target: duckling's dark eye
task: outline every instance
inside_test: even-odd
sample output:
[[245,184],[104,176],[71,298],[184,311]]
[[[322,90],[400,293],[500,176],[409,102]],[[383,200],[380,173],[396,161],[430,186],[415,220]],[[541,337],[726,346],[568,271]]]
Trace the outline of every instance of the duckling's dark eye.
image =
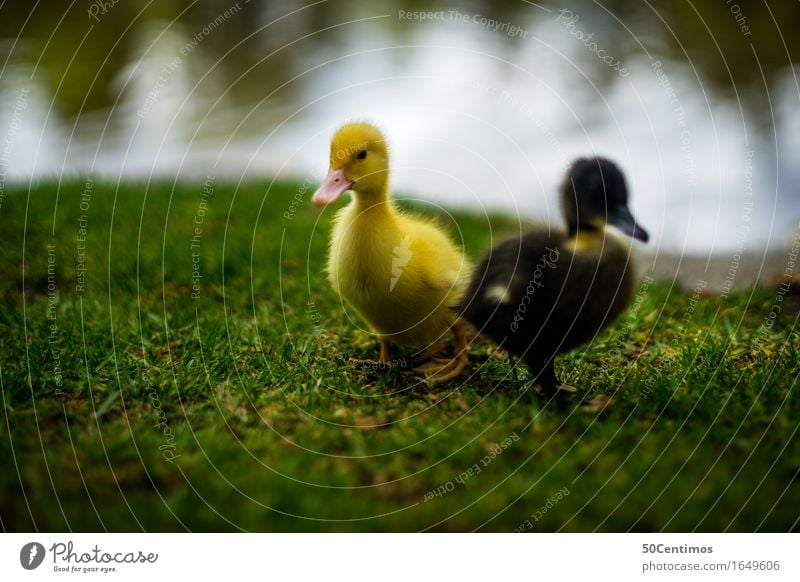
[[357,153],[357,158],[360,160],[362,160],[366,158],[367,156],[367,152],[366,150],[362,150]]

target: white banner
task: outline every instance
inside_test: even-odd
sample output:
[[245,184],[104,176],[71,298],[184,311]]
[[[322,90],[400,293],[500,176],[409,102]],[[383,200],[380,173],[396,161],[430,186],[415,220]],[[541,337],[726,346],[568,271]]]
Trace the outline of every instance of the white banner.
[[655,580],[798,580],[798,537],[793,534],[333,534],[6,534],[0,536],[0,580],[166,580],[198,576],[202,580],[246,580],[253,576],[269,580],[317,580],[350,582],[368,580],[413,582],[438,579],[463,581],[510,580]]

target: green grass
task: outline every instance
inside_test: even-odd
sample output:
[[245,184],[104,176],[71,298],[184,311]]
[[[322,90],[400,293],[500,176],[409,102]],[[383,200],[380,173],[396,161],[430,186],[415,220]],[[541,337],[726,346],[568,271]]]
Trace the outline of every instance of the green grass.
[[[192,236],[203,185],[94,183],[88,210],[80,208],[83,180],[6,188],[0,209],[0,374],[3,414],[0,443],[0,519],[4,530],[239,530],[280,531],[513,530],[528,520],[533,531],[641,530],[774,531],[797,530],[800,504],[797,296],[777,301],[775,288],[699,300],[664,283],[640,286],[636,304],[592,345],[558,360],[558,371],[584,395],[593,391],[612,394],[615,406],[598,416],[548,405],[524,388],[530,376],[481,340],[473,346],[470,373],[451,385],[427,388],[404,371],[377,372],[347,364],[347,357],[374,357],[376,340],[353,324],[322,274],[332,208],[323,213],[309,207],[307,191],[291,219],[286,217],[300,184],[216,185],[203,221],[199,253],[200,297],[192,299]],[[493,237],[520,229],[515,220],[458,215],[441,219],[477,258]],[[77,292],[79,215],[86,214],[85,286]],[[48,289],[48,244],[54,246],[53,287]],[[763,327],[775,305],[782,307],[770,327]],[[48,305],[54,310],[56,327],[51,339]]]

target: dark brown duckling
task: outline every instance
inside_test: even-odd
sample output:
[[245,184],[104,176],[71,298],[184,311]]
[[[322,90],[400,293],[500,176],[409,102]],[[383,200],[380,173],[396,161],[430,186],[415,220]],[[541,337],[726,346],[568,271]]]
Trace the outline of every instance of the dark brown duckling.
[[600,157],[578,159],[570,167],[561,188],[562,209],[567,225],[567,232],[536,231],[502,242],[490,250],[475,270],[468,290],[461,304],[461,315],[483,333],[524,361],[546,393],[554,395],[559,389],[574,391],[560,382],[554,371],[554,356],[569,351],[592,339],[624,310],[630,301],[636,281],[630,263],[630,247],[618,234],[605,228],[610,225],[645,243],[649,235],[634,219],[628,207],[628,191],[623,174],[613,162]]

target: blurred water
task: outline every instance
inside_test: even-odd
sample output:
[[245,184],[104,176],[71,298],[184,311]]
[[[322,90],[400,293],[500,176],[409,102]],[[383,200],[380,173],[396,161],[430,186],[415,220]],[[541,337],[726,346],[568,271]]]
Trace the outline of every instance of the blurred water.
[[[786,245],[800,219],[799,172],[791,157],[800,145],[800,111],[795,76],[787,68],[780,93],[771,94],[775,124],[765,129],[734,99],[715,97],[689,62],[655,57],[633,42],[612,59],[623,63],[628,74],[623,76],[596,58],[555,9],[540,8],[513,20],[527,38],[510,38],[472,19],[476,13],[463,12],[467,20],[448,17],[424,22],[399,20],[397,10],[388,6],[371,14],[338,13],[339,30],[313,38],[313,25],[304,21],[302,12],[268,25],[287,12],[264,7],[259,18],[272,31],[263,54],[291,52],[292,69],[280,71],[269,87],[246,103],[235,97],[221,69],[225,59],[205,51],[197,30],[164,21],[148,21],[134,31],[135,53],[116,73],[110,106],[86,111],[75,119],[60,113],[56,100],[27,63],[4,69],[0,99],[0,130],[14,135],[0,166],[10,179],[89,172],[112,177],[176,177],[195,180],[210,174],[228,178],[317,180],[325,173],[329,138],[337,126],[349,119],[372,119],[385,130],[393,150],[393,188],[400,193],[449,207],[507,210],[534,219],[560,221],[556,190],[566,165],[576,156],[602,154],[618,161],[628,175],[634,212],[653,235],[654,247],[673,252],[709,253],[737,249],[753,250]],[[587,19],[578,22],[585,33],[592,30]]]

